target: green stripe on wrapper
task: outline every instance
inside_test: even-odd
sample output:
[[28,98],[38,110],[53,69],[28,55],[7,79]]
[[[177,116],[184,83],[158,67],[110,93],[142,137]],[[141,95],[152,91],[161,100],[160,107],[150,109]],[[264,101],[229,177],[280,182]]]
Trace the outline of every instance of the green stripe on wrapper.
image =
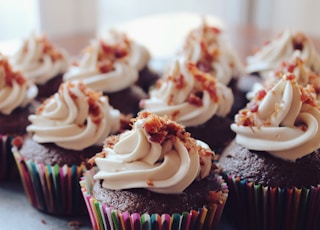
[[225,178],[230,189],[228,201],[226,207],[226,211],[230,220],[235,220],[237,226],[241,229],[289,229],[315,229],[313,230],[320,229],[320,186],[307,188],[277,188],[267,187],[243,180],[238,177],[227,174],[226,173]]
[[31,160],[25,160],[23,156],[14,148],[13,154],[19,171],[26,195],[32,206],[39,210],[50,214],[68,216],[82,216],[88,214],[84,203],[79,184],[79,181],[85,168],[83,165],[79,166],[74,165],[70,166],[65,165],[61,167],[58,165],[46,165],[42,163],[37,163]]
[[95,230],[116,229],[127,226],[129,222],[132,230],[167,229],[179,230],[188,229],[217,229],[219,224],[222,212],[228,196],[228,189],[221,177],[217,176],[217,178],[222,182],[222,192],[211,192],[212,199],[208,199],[214,201],[218,197],[220,198],[220,202],[212,202],[205,207],[200,208],[197,210],[184,211],[183,213],[165,214],[160,215],[156,213],[150,214],[141,214],[135,213],[131,214],[127,212],[122,213],[117,210],[107,206],[94,198],[91,193],[92,187],[94,183],[93,176],[96,171],[94,170],[88,170],[80,180],[81,190],[86,203],[93,229]]

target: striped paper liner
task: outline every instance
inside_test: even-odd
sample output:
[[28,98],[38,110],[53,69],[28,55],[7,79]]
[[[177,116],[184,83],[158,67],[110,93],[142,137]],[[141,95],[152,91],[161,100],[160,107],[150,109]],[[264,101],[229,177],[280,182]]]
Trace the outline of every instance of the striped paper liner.
[[220,176],[216,178],[222,182],[221,191],[217,192],[210,192],[212,202],[205,207],[200,208],[196,210],[187,211],[182,213],[166,214],[158,215],[160,214],[141,214],[135,213],[131,214],[127,212],[121,212],[98,201],[91,195],[91,190],[94,183],[93,176],[96,172],[94,169],[86,172],[80,181],[81,188],[88,210],[93,229],[98,230],[108,229],[117,230],[123,229],[142,230],[170,229],[174,230],[195,229],[216,229],[218,228],[222,212],[228,196],[228,188],[226,184]]
[[65,165],[64,166],[54,165],[48,165],[41,163],[37,163],[31,160],[25,160],[23,156],[19,153],[14,146],[13,151],[14,157],[16,161],[25,192],[30,203],[37,209],[46,213],[57,215],[70,216],[79,216],[87,214],[86,208],[80,188],[79,181],[85,168],[83,165],[78,166],[76,165],[69,166]]
[[306,229],[310,230],[320,229],[320,184],[316,187],[312,186],[309,188],[288,188],[268,187],[253,183],[246,180],[242,180],[238,177],[227,174],[225,177],[229,187],[229,198],[226,206],[226,210],[230,218],[234,218],[238,227],[241,229],[279,229],[283,230],[300,229]]
[[12,142],[13,136],[11,135],[6,135],[0,134],[0,182],[19,178],[17,169],[16,164],[13,157],[11,149],[12,149],[11,140]]

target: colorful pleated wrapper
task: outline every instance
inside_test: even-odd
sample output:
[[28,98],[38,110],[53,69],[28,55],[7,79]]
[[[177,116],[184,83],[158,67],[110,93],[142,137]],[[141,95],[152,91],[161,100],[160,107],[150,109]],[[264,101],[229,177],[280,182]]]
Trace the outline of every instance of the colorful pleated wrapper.
[[309,188],[282,188],[266,187],[246,180],[242,180],[238,177],[228,174],[224,177],[227,182],[229,187],[229,197],[225,210],[228,214],[228,218],[234,220],[239,229],[274,229],[289,230],[294,229],[313,230],[320,229],[320,185],[316,187],[312,186]]
[[12,147],[11,142],[13,138],[13,136],[9,135],[1,135],[0,133],[0,182],[3,181],[18,179],[19,178],[18,173],[18,171],[11,151]]
[[[88,210],[93,229],[96,230],[102,230],[106,229],[119,230],[123,229],[128,230],[157,230],[164,229],[181,230],[194,229],[196,230],[201,229],[205,230],[210,229],[218,229],[219,224],[222,212],[228,196],[228,188],[222,177],[218,176],[218,179],[221,180],[222,186],[220,192],[212,192],[212,200],[216,200],[205,207],[199,208],[199,210],[190,210],[182,213],[166,214],[158,215],[160,214],[144,214],[121,212],[98,201],[91,195],[91,190],[94,183],[93,176],[96,172],[96,170],[90,170],[85,173],[80,182],[81,188]],[[220,202],[216,202],[218,196]]]
[[48,165],[41,163],[37,163],[31,160],[25,160],[23,156],[14,147],[13,150],[14,157],[16,161],[25,192],[31,205],[37,209],[46,213],[57,215],[70,216],[77,216],[88,215],[79,184],[79,181],[85,168],[83,165],[78,166],[74,165],[70,166]]

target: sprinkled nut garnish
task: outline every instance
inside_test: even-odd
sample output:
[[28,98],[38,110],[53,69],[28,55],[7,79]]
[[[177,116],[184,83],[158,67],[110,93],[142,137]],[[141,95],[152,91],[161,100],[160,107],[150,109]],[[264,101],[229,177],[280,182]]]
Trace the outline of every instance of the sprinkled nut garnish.
[[314,107],[318,107],[318,103],[317,103],[315,95],[315,91],[313,87],[310,85],[306,86],[308,87],[302,87],[300,86],[301,97],[301,101],[304,103],[308,104]]
[[154,186],[154,184],[152,180],[150,179],[149,178],[146,182],[148,186]]
[[26,80],[19,71],[13,71],[8,61],[4,56],[0,55],[0,75],[4,74],[3,75],[5,80],[5,85],[11,87],[13,82],[15,82],[19,84],[20,86],[24,84],[25,84]]

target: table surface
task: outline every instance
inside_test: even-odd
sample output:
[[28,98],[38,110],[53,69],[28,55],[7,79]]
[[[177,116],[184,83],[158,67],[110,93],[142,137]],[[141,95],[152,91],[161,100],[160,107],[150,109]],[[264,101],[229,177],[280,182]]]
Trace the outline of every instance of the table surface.
[[[12,181],[8,182],[0,182],[0,230],[25,229],[52,229],[56,230],[63,229],[91,229],[89,217],[81,218],[65,218],[48,215],[38,211],[30,205],[25,195],[20,181]],[[232,45],[235,49],[243,63],[247,55],[251,54],[255,48],[260,46],[265,41],[272,38],[273,34],[272,32],[246,26],[240,27],[241,26],[233,27],[227,27],[227,35]],[[53,43],[65,48],[71,56],[79,55],[82,49],[89,44],[90,39],[94,38],[94,34],[87,33],[89,34],[83,34],[68,36],[61,38],[52,38]],[[165,63],[164,59],[159,61],[152,61],[151,64],[156,70],[160,70],[164,67]],[[224,219],[222,219],[222,223],[220,229],[226,230],[235,229]],[[320,43],[318,39],[313,39],[316,47],[319,51]],[[153,33],[149,33],[151,37]],[[160,44],[153,44],[156,46]],[[147,39],[153,39],[152,37]]]

